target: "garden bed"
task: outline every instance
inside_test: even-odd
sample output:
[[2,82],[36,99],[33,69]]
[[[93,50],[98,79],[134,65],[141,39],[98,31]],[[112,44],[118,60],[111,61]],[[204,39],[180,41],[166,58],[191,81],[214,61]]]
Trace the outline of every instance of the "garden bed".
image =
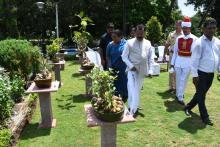
[[19,138],[22,131],[26,124],[30,123],[33,114],[36,108],[37,104],[37,100],[35,95],[28,95],[23,102],[17,103],[13,108],[13,113],[10,120],[9,127],[9,128],[11,132],[11,142],[10,140],[11,146],[15,146],[17,141]]

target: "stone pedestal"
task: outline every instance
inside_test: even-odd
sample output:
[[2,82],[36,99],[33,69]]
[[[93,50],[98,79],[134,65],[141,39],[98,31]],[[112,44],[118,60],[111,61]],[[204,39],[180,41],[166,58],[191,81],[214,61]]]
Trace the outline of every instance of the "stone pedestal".
[[131,114],[129,112],[127,108],[125,108],[123,119],[119,121],[115,122],[104,122],[100,120],[95,117],[93,109],[91,105],[92,104],[86,104],[84,106],[86,113],[87,117],[87,121],[88,127],[93,127],[100,126],[101,130],[100,129],[101,141],[101,147],[116,147],[117,135],[117,125],[120,124],[135,122],[135,120]]
[[61,75],[60,70],[61,72],[61,66],[65,64],[65,61],[60,61],[57,63],[50,63],[54,66],[53,70],[54,69],[55,76],[55,80],[60,82],[59,88],[60,86],[61,88],[62,83],[61,79]]
[[64,63],[64,64],[61,64],[61,69],[62,71],[65,70],[65,64],[65,60],[60,61]]
[[92,92],[92,79],[86,75],[85,78],[85,83],[86,93],[86,97],[92,97],[93,93]]
[[61,70],[63,71],[65,69],[65,59],[64,58],[65,54],[63,53],[57,53],[56,56],[61,59],[59,60],[64,63],[64,64],[61,64]]
[[39,128],[51,128],[56,126],[56,119],[53,118],[52,108],[51,101],[51,92],[55,92],[58,91],[59,86],[59,82],[57,81],[52,83],[50,88],[39,89],[33,82],[26,92],[27,93],[38,93],[39,95],[40,106],[41,116],[41,121],[39,125]]

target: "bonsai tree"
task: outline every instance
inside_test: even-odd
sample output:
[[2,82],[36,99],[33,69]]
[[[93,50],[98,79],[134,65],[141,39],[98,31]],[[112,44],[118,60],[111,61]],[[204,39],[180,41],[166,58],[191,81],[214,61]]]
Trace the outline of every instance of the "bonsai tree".
[[83,60],[81,68],[85,70],[90,70],[96,65],[93,63],[86,57],[84,61]]
[[92,25],[94,25],[92,20],[84,14],[83,10],[82,12],[78,13],[80,14],[74,15],[80,19],[80,24],[78,25],[72,26],[74,27],[78,27],[79,29],[79,31],[74,31],[73,34],[74,34],[73,41],[76,42],[77,46],[78,51],[79,49],[80,55],[80,56],[84,57],[84,53],[88,43],[89,43],[89,39],[90,41],[92,37],[91,35],[87,30],[87,26]]
[[42,88],[47,88],[51,86],[52,78],[52,76],[50,70],[51,68],[47,61],[48,60],[42,57],[42,59],[40,65],[40,72],[36,74],[35,80],[34,80],[37,86],[37,87]]
[[162,26],[160,22],[159,21],[156,16],[152,16],[148,22],[147,21],[146,28],[146,35],[147,37],[151,42],[153,46],[154,44],[159,42],[163,34],[162,31]]
[[62,44],[63,39],[62,38],[58,38],[54,40],[53,39],[52,44],[48,45],[47,48],[47,52],[50,59],[54,62],[59,62],[59,60],[57,56],[56,55],[56,54],[60,49],[62,45],[61,42]]
[[[89,76],[92,80],[93,85],[92,89],[95,95],[95,97],[93,97],[91,102],[94,109],[95,113],[98,118],[103,120],[106,121],[115,121],[121,119],[124,111],[124,105],[122,100],[121,97],[114,96],[115,91],[114,82],[115,78],[116,80],[116,76],[113,76],[113,72],[112,70],[106,71],[104,71],[98,68],[94,68],[90,74]],[[111,117],[112,115],[115,117]],[[116,115],[114,116],[113,114],[114,114]]]

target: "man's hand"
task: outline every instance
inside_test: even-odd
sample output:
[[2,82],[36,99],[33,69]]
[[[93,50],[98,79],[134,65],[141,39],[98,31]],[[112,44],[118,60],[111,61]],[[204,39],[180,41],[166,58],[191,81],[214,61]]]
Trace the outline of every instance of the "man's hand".
[[195,86],[196,88],[197,86],[199,81],[199,77],[193,77],[193,83]]
[[132,71],[136,71],[138,70],[134,67],[130,70]]

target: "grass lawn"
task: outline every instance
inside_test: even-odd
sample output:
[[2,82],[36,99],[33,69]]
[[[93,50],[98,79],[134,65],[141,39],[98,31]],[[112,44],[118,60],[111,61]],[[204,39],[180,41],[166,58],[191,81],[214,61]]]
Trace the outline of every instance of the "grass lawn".
[[[214,127],[203,125],[200,120],[197,106],[193,111],[196,112],[192,118],[185,116],[182,106],[176,103],[173,97],[175,96],[166,93],[168,80],[168,73],[163,73],[158,77],[151,79],[146,78],[144,82],[144,88],[141,95],[141,106],[143,109],[137,118],[137,122],[128,124],[118,125],[117,140],[117,146],[122,147],[130,147],[161,146],[220,146],[220,99],[219,94],[220,83],[215,79],[212,87],[207,95],[207,105],[210,116],[214,123]],[[95,147],[100,146],[100,128],[88,128],[86,122],[86,118],[84,110],[84,104],[90,103],[90,100],[82,97],[85,92],[85,84],[84,77],[78,74],[79,65],[75,62],[66,62],[65,71],[62,71],[62,78],[64,85],[58,92],[52,94],[52,104],[54,117],[57,119],[57,124],[56,128],[43,130],[37,128],[40,117],[39,105],[37,108],[32,121],[24,130],[17,145],[19,147]],[[190,78],[185,96],[185,101],[188,102],[193,95],[195,90],[193,86]]]

